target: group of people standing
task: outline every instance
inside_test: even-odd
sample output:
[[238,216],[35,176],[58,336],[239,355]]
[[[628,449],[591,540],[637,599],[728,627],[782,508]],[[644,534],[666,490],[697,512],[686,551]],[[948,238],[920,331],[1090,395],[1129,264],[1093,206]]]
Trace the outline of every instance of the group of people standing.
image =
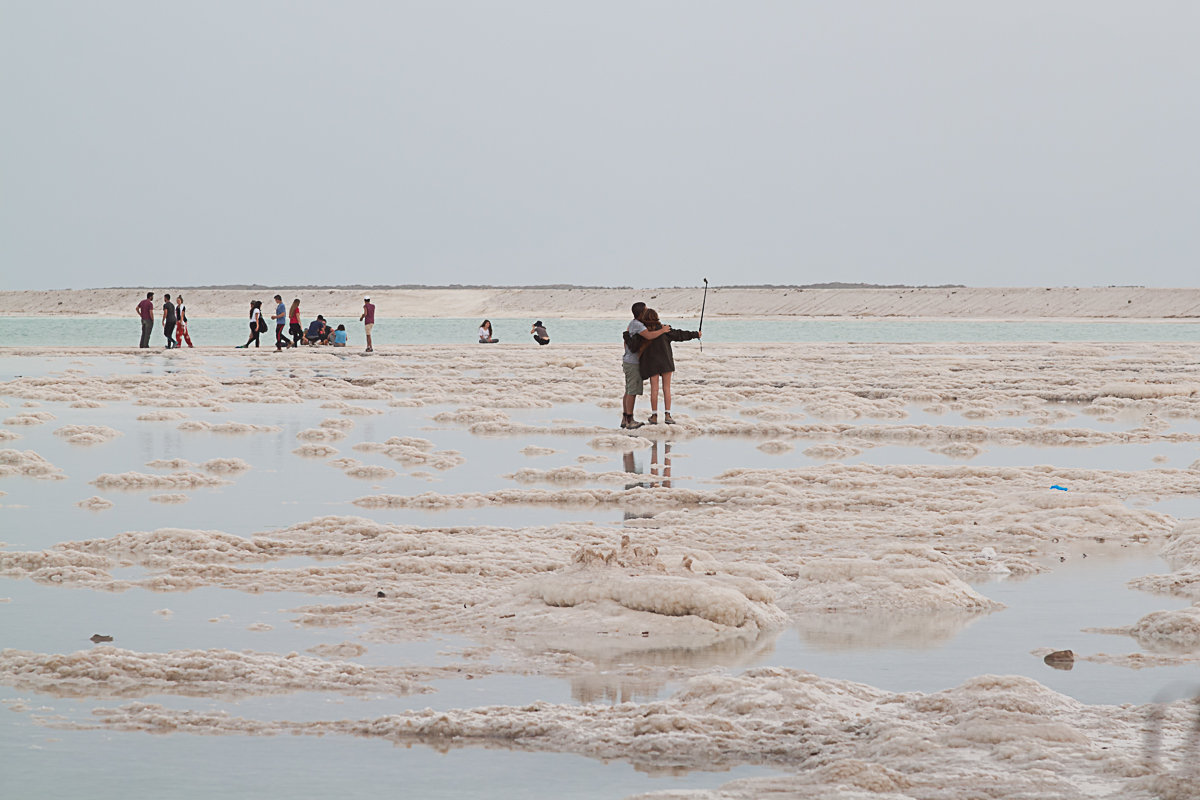
[[[300,299],[293,300],[290,308],[285,305],[280,294],[274,296],[276,306],[271,318],[276,324],[276,350],[303,344],[342,347],[347,346],[347,333],[344,325],[338,325],[335,330],[320,313],[305,328],[300,322]],[[188,329],[188,318],[183,296],[166,294],[162,303],[160,318],[167,349],[179,348],[185,341],[189,348],[194,347]],[[135,307],[141,322],[140,348],[148,348],[156,319],[155,293],[151,291]],[[250,335],[245,343],[238,348],[260,347],[260,336],[270,329],[262,310],[262,301],[255,300],[250,303],[249,318]],[[373,331],[375,308],[368,297],[364,297],[362,314],[359,319],[364,325],[367,346],[365,352],[373,352]]]
[[[290,347],[297,347],[302,344],[313,345],[330,345],[336,347],[346,347],[348,339],[345,324],[339,324],[335,330],[320,313],[305,328],[301,322],[299,298],[294,299],[289,307],[284,304],[281,294],[274,295],[276,306],[271,318],[275,322],[276,334],[275,345],[277,351]],[[262,309],[262,301],[255,300],[250,302],[249,319],[249,338],[239,349],[247,348],[252,344],[256,347],[260,347],[260,335],[270,330]],[[364,322],[367,345],[366,352],[373,352],[372,336],[375,312],[375,307],[366,296],[360,321]]]
[[[177,295],[173,303],[171,294],[165,294],[161,310],[161,321],[166,342],[166,349],[181,347],[184,341],[189,348],[194,347],[188,331],[186,308],[183,295]],[[148,292],[145,298],[137,304],[136,310],[141,320],[141,329],[140,348],[148,348],[154,325],[155,314],[154,301],[154,292]]]
[[[645,424],[658,424],[658,407],[660,384],[662,391],[665,424],[676,424],[671,414],[671,377],[675,369],[671,342],[701,338],[701,331],[675,330],[660,320],[657,311],[647,307],[644,302],[636,302],[631,309],[633,317],[623,334],[625,348],[622,362],[625,378],[625,391],[622,401],[622,419],[620,427],[624,429],[636,429]],[[633,415],[637,396],[643,394],[643,387],[646,380],[650,381],[651,416],[643,423],[636,421]]]

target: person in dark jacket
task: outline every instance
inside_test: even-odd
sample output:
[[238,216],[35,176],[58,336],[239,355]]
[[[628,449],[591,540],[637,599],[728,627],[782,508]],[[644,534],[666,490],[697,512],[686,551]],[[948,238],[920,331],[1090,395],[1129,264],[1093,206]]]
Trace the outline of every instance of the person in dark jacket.
[[[650,400],[652,413],[646,423],[657,424],[658,420],[657,412],[660,378],[664,403],[664,424],[676,424],[671,415],[671,377],[675,369],[671,341],[685,341],[701,338],[701,332],[670,329],[665,333],[654,339],[643,342],[640,346],[639,365],[642,378],[650,380]],[[654,309],[647,308],[640,319],[648,331],[656,331],[664,327]]]

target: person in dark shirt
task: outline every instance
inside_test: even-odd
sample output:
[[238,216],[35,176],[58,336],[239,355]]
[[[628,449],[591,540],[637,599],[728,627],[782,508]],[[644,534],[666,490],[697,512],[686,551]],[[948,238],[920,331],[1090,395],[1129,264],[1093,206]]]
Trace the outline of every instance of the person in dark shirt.
[[162,321],[164,333],[167,341],[166,349],[170,349],[175,346],[175,341],[173,337],[177,324],[176,309],[175,305],[171,302],[171,295],[167,293],[164,297],[164,302],[162,306]]
[[[664,403],[664,422],[669,425],[675,423],[671,415],[671,377],[675,369],[671,345],[671,341],[685,341],[700,338],[701,332],[669,329],[666,333],[641,344],[638,363],[641,377],[650,381],[650,391],[651,415],[647,421],[648,424],[657,424],[658,420],[657,412],[660,380]],[[655,309],[646,308],[641,319],[648,332],[658,331],[664,328]]]
[[548,333],[541,320],[537,320],[531,328],[531,333],[535,341],[540,345],[545,345],[549,344],[550,340]]
[[311,322],[304,336],[304,342],[310,345],[327,344],[329,335],[329,329],[323,316],[319,314],[316,319]]
[[148,292],[145,298],[137,304],[136,309],[141,321],[141,335],[139,348],[148,348],[153,328],[153,315],[154,303],[153,305],[154,292]]

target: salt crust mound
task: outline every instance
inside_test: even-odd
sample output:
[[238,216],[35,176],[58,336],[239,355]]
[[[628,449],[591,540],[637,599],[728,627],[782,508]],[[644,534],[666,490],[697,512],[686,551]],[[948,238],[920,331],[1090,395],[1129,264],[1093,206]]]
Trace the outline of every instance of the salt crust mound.
[[66,479],[60,469],[32,450],[22,451],[11,449],[0,449],[0,477],[21,476],[42,479],[57,480]]
[[79,445],[89,445],[103,443],[122,435],[119,431],[107,426],[83,425],[68,425],[55,430],[54,434],[63,438],[69,443]]
[[899,611],[953,609],[975,611],[991,611],[1005,606],[982,596],[952,572],[954,561],[929,547],[912,545],[894,547],[868,558],[836,558],[814,561],[801,567],[798,579],[780,600],[780,605],[794,613],[825,610],[854,611],[877,610],[892,612]]
[[170,421],[184,419],[188,418],[186,414],[180,411],[164,410],[149,412],[142,414],[137,417],[137,421]]
[[862,453],[861,449],[851,446],[843,445],[828,444],[824,445],[817,445],[811,446],[802,451],[804,455],[814,459],[835,460],[840,460]]
[[1159,651],[1185,653],[1200,650],[1200,605],[1193,605],[1184,609],[1152,612],[1143,617],[1134,625],[1124,631],[1136,639],[1141,646],[1152,651]]
[[236,422],[211,423],[200,420],[187,420],[178,426],[178,430],[189,431],[204,431],[222,434],[229,434],[236,435],[254,433],[267,433],[278,432],[282,429],[277,426],[267,426]]
[[383,480],[393,478],[398,474],[396,470],[383,466],[364,464],[356,459],[346,458],[340,458],[327,462],[332,466],[342,469],[345,474],[354,478],[366,480]]
[[772,454],[780,454],[792,451],[795,447],[791,443],[778,440],[769,440],[758,445],[756,448],[765,453]]
[[465,463],[465,458],[456,450],[434,451],[434,442],[418,437],[394,436],[382,443],[374,442],[364,442],[354,445],[354,449],[361,452],[377,452],[408,466],[425,466],[440,470],[448,470]]
[[26,412],[16,416],[7,418],[3,421],[5,425],[22,426],[30,426],[39,425],[57,418],[49,412]]
[[367,648],[361,644],[350,642],[342,642],[337,644],[320,644],[310,648],[306,651],[325,658],[353,658],[362,656],[367,653]]
[[[968,796],[1000,800],[1100,797],[1146,800],[1156,797],[1179,800],[1190,795],[1161,792],[1184,766],[1185,747],[1164,748],[1159,771],[1149,770],[1142,757],[1147,707],[1083,705],[1024,677],[984,675],[942,692],[897,694],[850,682],[823,678],[797,670],[758,667],[737,675],[710,673],[690,679],[673,697],[647,703],[583,704],[538,703],[445,711],[415,710],[372,719],[291,722],[240,718],[221,712],[176,710],[142,702],[95,712],[91,723],[55,722],[58,727],[86,727],[95,724],[109,730],[230,735],[332,735],[376,737],[398,744],[422,743],[437,747],[506,745],[520,750],[572,753],[603,760],[624,759],[646,770],[673,767],[719,769],[741,764],[775,765],[791,774],[739,780],[705,796],[727,798],[795,797],[954,800]],[[1167,741],[1180,741],[1195,720],[1187,702],[1164,705],[1159,724]],[[690,793],[655,793],[657,797],[697,796]]]
[[313,444],[305,444],[293,450],[292,453],[298,456],[310,458],[325,458],[339,453],[336,448],[327,445]]
[[191,489],[224,485],[230,483],[227,480],[194,472],[182,472],[165,475],[155,475],[130,471],[119,474],[103,473],[90,483],[100,488],[133,491],[164,489]]
[[69,654],[44,654],[12,649],[0,650],[0,683],[22,691],[31,691],[59,697],[140,697],[163,694],[197,697],[236,697],[287,693],[297,691],[330,691],[357,694],[382,692],[398,696],[433,691],[417,683],[417,672],[391,667],[371,667],[343,661],[333,661],[291,653],[286,655],[226,650],[177,650],[164,653],[142,653],[105,645]]
[[152,502],[163,504],[178,504],[188,502],[190,496],[180,493],[168,493],[166,494],[151,495],[148,499]]
[[647,474],[640,473],[634,474],[626,472],[592,472],[579,467],[566,466],[547,470],[542,470],[531,468],[521,468],[517,472],[502,476],[507,479],[526,484],[539,483],[547,483],[559,485],[570,485],[590,482],[601,483],[627,484],[632,481],[641,484],[653,483],[671,479],[651,473]]
[[6,429],[0,429],[0,441],[12,441],[21,438],[21,435],[13,431],[10,431]]
[[652,637],[641,647],[706,646],[731,637],[755,639],[760,632],[784,626],[787,617],[774,605],[774,587],[787,583],[783,576],[771,570],[740,564],[723,564],[707,553],[695,552],[684,555],[673,568],[668,566],[655,547],[635,546],[627,535],[615,549],[583,546],[572,555],[572,566],[527,581],[518,592],[554,610],[521,607],[516,625],[563,649],[596,651],[595,636],[635,637],[632,642],[607,639],[599,649],[636,650],[645,637]]
[[296,437],[302,441],[315,442],[327,442],[338,441],[346,437],[346,432],[335,428],[325,427],[319,427],[302,430],[297,433]]
[[325,418],[320,422],[318,427],[334,429],[344,431],[348,431],[354,428],[355,424],[353,420],[342,417]]
[[554,448],[532,445],[528,445],[520,450],[520,453],[528,457],[537,457],[553,455],[563,451]]
[[114,504],[108,500],[95,495],[85,500],[77,502],[75,506],[89,510],[96,511],[106,510],[113,507]]
[[595,437],[587,442],[588,446],[598,450],[630,451],[650,447],[650,441],[636,436],[614,434]]

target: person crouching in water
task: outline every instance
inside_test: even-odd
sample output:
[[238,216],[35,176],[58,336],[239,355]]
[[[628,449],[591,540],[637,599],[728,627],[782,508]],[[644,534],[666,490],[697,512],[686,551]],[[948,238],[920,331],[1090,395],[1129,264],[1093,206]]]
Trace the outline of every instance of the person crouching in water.
[[538,345],[547,345],[551,342],[547,331],[542,321],[538,320],[533,325],[531,328],[531,333]]
[[339,324],[332,335],[332,346],[337,347],[346,347],[347,343],[347,333],[344,324]]
[[500,341],[494,338],[492,325],[488,319],[484,319],[478,330],[479,343],[495,343]]
[[[664,424],[675,424],[671,414],[671,377],[675,369],[671,341],[685,341],[700,338],[702,332],[671,329],[667,326],[667,331],[653,339],[643,341],[640,347],[638,364],[642,380],[650,380],[650,392],[651,414],[646,424],[658,424],[657,414],[660,378],[664,404]],[[658,331],[664,328],[655,309],[647,308],[643,313],[641,320],[648,332]]]

